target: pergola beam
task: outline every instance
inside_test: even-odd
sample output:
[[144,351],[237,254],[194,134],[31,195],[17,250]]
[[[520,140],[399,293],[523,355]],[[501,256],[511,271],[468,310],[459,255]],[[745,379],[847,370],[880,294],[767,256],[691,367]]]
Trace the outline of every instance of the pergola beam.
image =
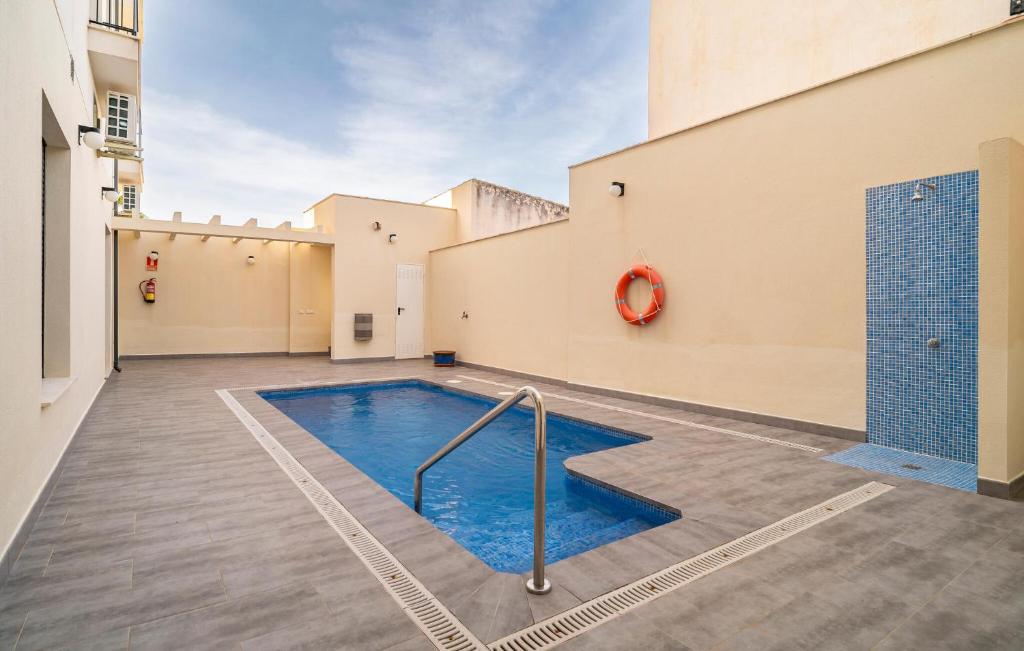
[[[179,211],[175,211],[172,216],[172,222],[177,223],[181,223],[182,219],[182,213]],[[169,233],[169,240],[174,240],[178,234],[176,232]]]
[[[213,215],[209,221],[207,225],[220,225],[221,221],[221,215]],[[208,240],[211,236],[208,234],[201,236],[201,241],[204,242]]]
[[268,228],[256,227],[256,219],[251,219],[243,226],[224,225],[219,223],[219,215],[216,222],[212,219],[206,224],[168,220],[136,219],[125,217],[113,217],[111,227],[115,230],[135,232],[136,237],[140,237],[142,232],[198,236],[204,239],[211,237],[230,237],[234,243],[244,239],[255,239],[307,243],[321,245],[330,245],[334,243],[333,236],[313,230],[287,230],[283,228]]

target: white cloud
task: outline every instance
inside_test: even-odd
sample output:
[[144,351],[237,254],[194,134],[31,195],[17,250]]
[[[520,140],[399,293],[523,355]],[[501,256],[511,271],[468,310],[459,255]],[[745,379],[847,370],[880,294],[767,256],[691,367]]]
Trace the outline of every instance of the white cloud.
[[142,209],[153,218],[169,218],[171,211],[182,210],[185,220],[204,221],[216,212],[233,224],[255,216],[266,226],[292,217],[331,191],[419,202],[473,175],[562,201],[567,201],[566,165],[643,138],[647,67],[633,57],[617,57],[623,46],[618,37],[636,16],[627,11],[597,11],[578,24],[571,43],[553,43],[544,28],[554,0],[516,0],[486,5],[486,10],[449,0],[437,0],[425,10],[423,2],[397,8],[385,20],[360,18],[360,5],[340,7],[338,15],[345,23],[334,31],[332,53],[342,72],[347,94],[339,99],[334,130],[327,126],[319,143],[297,142],[218,111],[215,107],[147,88],[144,99],[146,175]]
[[[287,218],[298,219],[300,213],[316,201],[334,191],[407,200],[423,200],[438,188],[440,178],[412,156],[402,161],[383,151],[372,154],[373,138],[367,137],[348,153],[331,152],[331,141],[317,148],[241,122],[193,100],[147,91],[145,98],[146,130],[143,143],[147,157],[143,211],[152,218],[168,219],[174,210],[182,211],[186,221],[204,221],[214,214],[222,214],[225,223],[241,223],[254,216],[264,225],[273,225]],[[399,135],[400,123],[391,130],[394,151],[403,140],[408,145],[416,142],[416,136],[408,131]]]

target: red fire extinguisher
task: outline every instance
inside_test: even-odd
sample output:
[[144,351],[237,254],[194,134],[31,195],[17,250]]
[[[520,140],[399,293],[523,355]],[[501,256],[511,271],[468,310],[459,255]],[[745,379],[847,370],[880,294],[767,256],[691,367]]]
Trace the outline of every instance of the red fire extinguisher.
[[155,303],[156,299],[156,278],[150,278],[139,283],[139,288],[145,302],[150,303]]

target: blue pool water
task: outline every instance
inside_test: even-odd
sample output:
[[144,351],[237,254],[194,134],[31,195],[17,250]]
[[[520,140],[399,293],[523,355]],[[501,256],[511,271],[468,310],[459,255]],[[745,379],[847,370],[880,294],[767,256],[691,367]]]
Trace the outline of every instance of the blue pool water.
[[[495,405],[493,401],[449,391],[421,382],[407,382],[283,391],[261,392],[261,396],[412,508],[413,480],[416,467]],[[498,572],[522,572],[531,568],[533,521],[533,409],[511,409],[424,474],[423,516]],[[546,562],[550,563],[677,519],[677,515],[568,475],[562,463],[570,457],[638,442],[639,438],[549,415],[548,431]]]

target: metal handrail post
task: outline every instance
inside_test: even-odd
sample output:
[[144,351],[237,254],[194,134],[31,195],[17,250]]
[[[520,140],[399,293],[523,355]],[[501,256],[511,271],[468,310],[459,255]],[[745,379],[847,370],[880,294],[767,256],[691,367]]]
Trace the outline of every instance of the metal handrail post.
[[551,583],[545,578],[546,476],[546,411],[541,394],[531,387],[522,387],[529,391],[534,403],[535,413],[534,526],[533,577],[526,582],[527,591],[534,594],[546,594],[551,591]]
[[526,582],[526,591],[536,594],[546,594],[551,591],[551,584],[544,576],[546,485],[546,411],[541,393],[531,386],[525,386],[520,388],[510,397],[503,401],[449,442],[417,468],[414,479],[414,508],[417,513],[422,512],[422,477],[424,472],[446,456],[506,411],[529,396],[534,405],[535,425],[534,542],[533,577]]

